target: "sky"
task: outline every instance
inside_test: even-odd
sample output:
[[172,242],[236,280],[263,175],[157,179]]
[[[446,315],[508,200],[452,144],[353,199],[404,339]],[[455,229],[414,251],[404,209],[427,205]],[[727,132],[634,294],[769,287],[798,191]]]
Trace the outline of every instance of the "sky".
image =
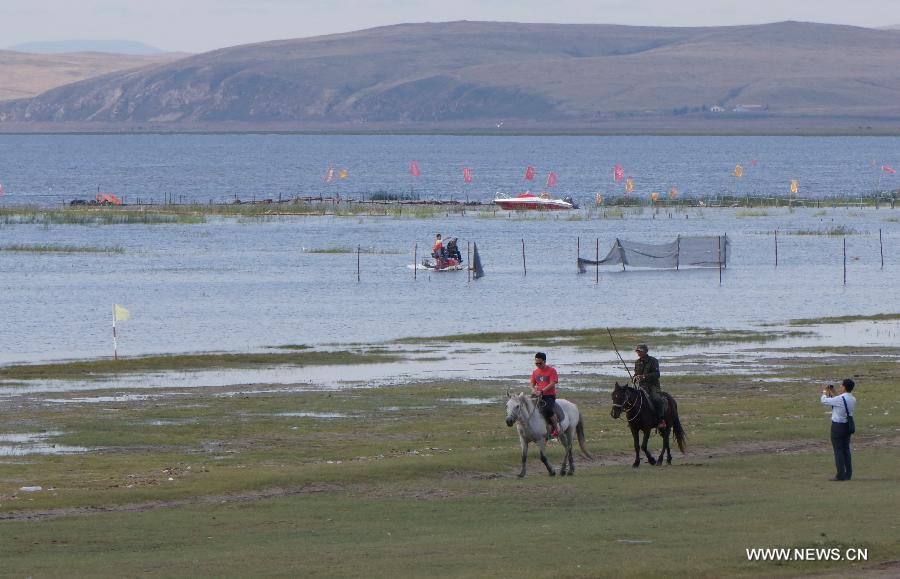
[[794,20],[876,27],[900,25],[900,0],[521,0],[112,0],[0,0],[0,48],[27,42],[88,39],[97,40],[125,39],[139,41],[168,51],[201,52],[224,47],[276,39],[308,37],[407,22],[470,20],[570,23],[601,23],[658,26],[706,26],[750,24]]

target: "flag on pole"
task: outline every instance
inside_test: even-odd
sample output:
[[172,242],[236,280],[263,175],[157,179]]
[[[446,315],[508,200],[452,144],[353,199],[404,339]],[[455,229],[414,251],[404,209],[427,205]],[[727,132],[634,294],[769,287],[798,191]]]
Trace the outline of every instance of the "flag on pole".
[[557,182],[557,176],[555,172],[554,171],[550,171],[547,178],[546,186],[549,188],[554,186]]
[[[891,174],[895,174],[896,170],[894,168],[884,165],[880,168],[885,172]],[[0,190],[2,190],[2,187],[0,187]]]
[[130,312],[125,308],[117,304],[113,304],[112,334],[114,346],[114,359],[118,360],[117,351],[117,344],[116,321],[125,321],[130,319]]
[[798,180],[794,179],[796,180],[791,180],[790,185],[790,192],[795,195],[798,191],[798,184],[799,186]]
[[677,189],[676,187],[672,187],[670,190],[669,195],[671,199],[675,199],[677,197],[678,193]]
[[621,164],[616,164],[614,168],[614,181],[618,182],[622,181],[624,177],[624,170]]
[[529,165],[526,169],[525,174],[525,179],[531,181],[534,177],[535,171],[534,167]]
[[334,168],[330,166],[326,173],[325,180],[324,178],[325,183],[331,183],[334,177]]
[[734,176],[738,178],[742,176],[743,172],[743,167],[739,164],[735,166],[734,172]]
[[657,192],[653,192],[652,194],[651,192],[651,201],[654,202],[658,201],[659,195]]
[[414,160],[410,162],[409,170],[411,175],[415,177],[419,177],[421,173],[418,165],[416,161]]
[[338,178],[341,179],[346,179],[347,177],[347,171],[345,168],[341,168],[338,172]]
[[463,170],[463,174],[464,182],[468,183],[472,182],[472,172],[470,168],[466,167]]
[[126,321],[130,319],[130,312],[125,308],[115,303],[113,307],[114,315],[114,321]]
[[633,179],[629,177],[626,181],[625,186],[625,190],[626,194],[631,193],[633,190]]

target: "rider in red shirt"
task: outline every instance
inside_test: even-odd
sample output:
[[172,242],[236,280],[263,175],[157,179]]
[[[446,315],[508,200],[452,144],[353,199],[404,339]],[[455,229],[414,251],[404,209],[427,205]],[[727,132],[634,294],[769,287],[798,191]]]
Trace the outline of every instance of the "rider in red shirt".
[[556,406],[556,386],[558,382],[558,376],[555,368],[546,364],[546,354],[542,352],[538,352],[535,356],[535,362],[536,368],[533,372],[531,378],[531,394],[536,397],[540,396],[542,403],[541,411],[545,419],[549,421],[552,428],[549,434],[551,438],[559,435],[559,426],[558,419],[555,412]]

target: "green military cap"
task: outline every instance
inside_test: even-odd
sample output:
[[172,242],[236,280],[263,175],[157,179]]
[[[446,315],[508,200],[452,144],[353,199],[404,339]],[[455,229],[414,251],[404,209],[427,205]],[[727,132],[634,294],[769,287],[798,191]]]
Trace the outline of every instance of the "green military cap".
[[645,344],[639,344],[635,347],[635,351],[640,351],[645,352],[645,353],[649,351],[648,346]]

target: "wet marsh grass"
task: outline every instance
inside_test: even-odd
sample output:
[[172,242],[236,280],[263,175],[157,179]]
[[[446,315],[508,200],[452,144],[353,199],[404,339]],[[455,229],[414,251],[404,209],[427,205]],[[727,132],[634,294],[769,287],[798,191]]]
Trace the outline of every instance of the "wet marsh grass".
[[166,355],[113,359],[106,359],[40,364],[9,365],[0,367],[0,380],[81,380],[102,379],[112,375],[140,374],[144,373],[249,368],[266,368],[278,365],[307,366],[360,364],[395,362],[401,360],[401,356],[377,353],[359,353],[346,351],[309,353],[303,352],[301,348],[291,347],[289,352],[257,353],[237,354],[233,353]]
[[[0,432],[42,429],[64,432],[58,443],[108,449],[83,455],[36,457],[3,466],[0,515],[38,513],[47,509],[86,508],[36,523],[26,519],[5,521],[4,569],[12,575],[134,575],[251,576],[274,575],[366,576],[431,575],[492,577],[525,576],[648,576],[665,566],[668,576],[793,575],[810,572],[810,563],[748,563],[744,548],[846,546],[869,547],[869,565],[900,558],[893,505],[897,474],[900,369],[894,360],[867,357],[863,350],[827,359],[791,354],[783,360],[767,360],[765,376],[731,373],[665,377],[664,385],[678,400],[691,454],[675,453],[673,466],[631,468],[631,441],[624,420],[611,420],[609,395],[578,391],[562,392],[584,413],[587,445],[596,460],[577,460],[577,476],[548,478],[532,449],[527,479],[515,479],[519,458],[517,436],[503,421],[506,386],[524,388],[524,381],[436,381],[374,389],[365,388],[323,392],[193,390],[147,401],[35,406],[0,415]],[[853,373],[859,375],[855,468],[852,503],[836,502],[826,480],[832,469],[826,409],[817,403],[822,383]],[[564,536],[565,560],[521,555],[523,533],[548,543]],[[860,566],[844,562],[818,562],[811,571],[857,571]],[[577,383],[611,387],[615,376],[578,376]],[[279,415],[286,412],[346,414],[352,418],[324,419]],[[490,398],[492,404],[467,406],[443,402],[455,398]],[[49,490],[26,495],[14,489],[37,483]],[[644,331],[616,329],[613,335],[636,340]],[[547,452],[555,467],[562,458],[556,443]],[[778,384],[754,382],[755,377],[778,377]],[[653,436],[650,449],[658,452],[659,438]]]
[[884,314],[864,315],[854,315],[838,316],[815,318],[807,318],[793,319],[788,322],[789,325],[797,326],[827,324],[841,324],[849,322],[868,321],[900,320],[900,313],[882,313]]

